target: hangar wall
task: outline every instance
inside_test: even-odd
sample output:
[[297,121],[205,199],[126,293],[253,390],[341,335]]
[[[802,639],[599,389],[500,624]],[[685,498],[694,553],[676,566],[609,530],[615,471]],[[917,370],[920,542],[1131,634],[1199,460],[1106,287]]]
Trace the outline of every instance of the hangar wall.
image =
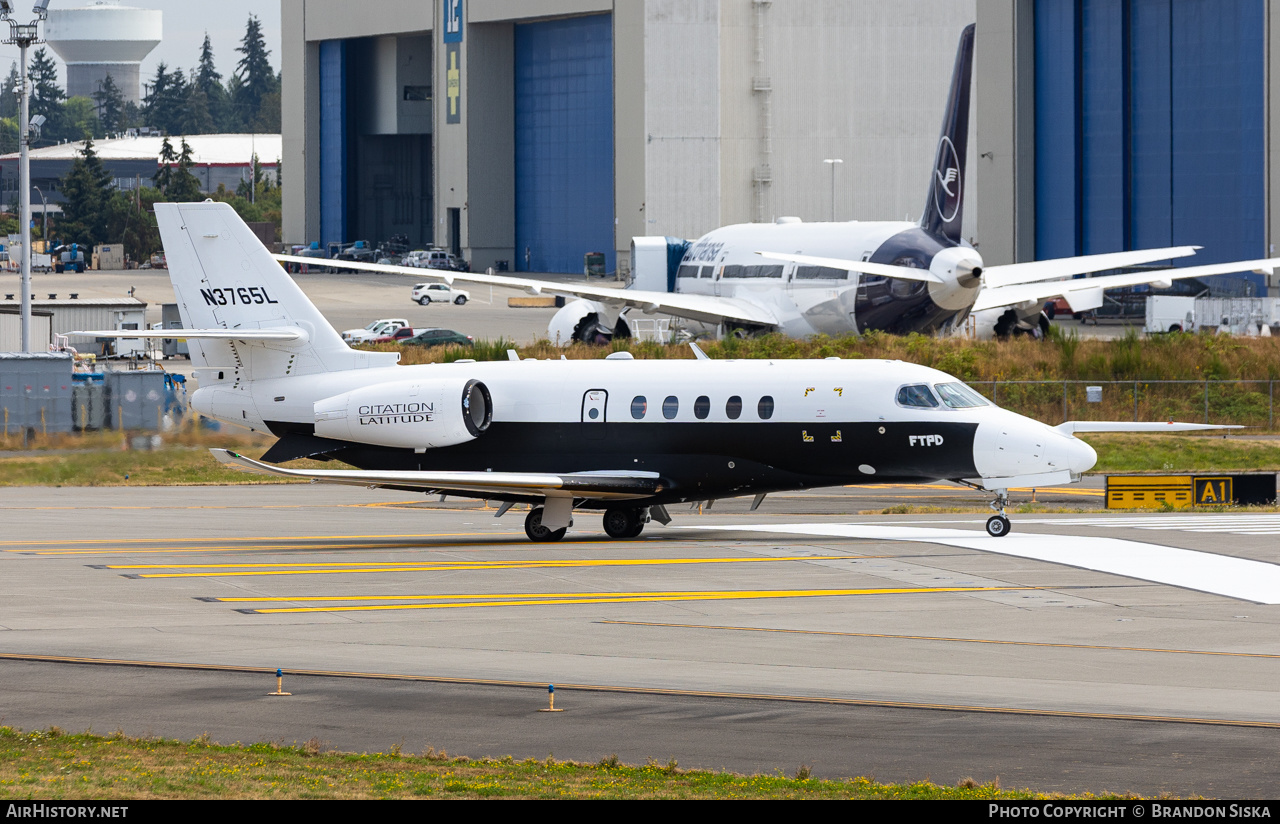
[[[980,132],[975,157],[985,180],[978,201],[983,257],[990,264],[1187,243],[1205,247],[1194,258],[1178,261],[1181,266],[1273,255],[1280,228],[1280,145],[1280,62],[1271,59],[1280,38],[1280,20],[1263,0],[977,0],[976,101]],[[1280,282],[1244,274],[1259,292]]]
[[[355,7],[337,0],[282,0],[284,26],[285,124],[285,238],[292,243],[357,239],[352,233],[368,231],[359,180],[369,181],[350,105],[354,80],[383,70],[352,68],[350,54],[378,52],[379,39],[430,36],[432,121],[427,147],[431,238],[441,246],[458,245],[478,269],[502,260],[523,269],[519,222],[519,152],[518,32],[526,26],[570,31],[592,19],[609,21],[611,112],[595,119],[611,129],[611,169],[561,177],[573,188],[599,176],[602,190],[585,197],[561,186],[566,202],[588,202],[587,216],[605,224],[587,232],[555,263],[530,261],[534,268],[578,268],[585,251],[618,253],[623,271],[633,234],[696,237],[722,224],[795,215],[811,220],[838,219],[895,219],[921,212],[958,34],[974,17],[975,0],[909,0],[896,4],[840,0],[543,0],[517,4],[492,0],[464,0],[464,30],[452,68],[440,33],[445,3],[401,0]],[[324,58],[347,48],[345,116],[334,114],[333,80],[324,80]],[[448,123],[450,68],[455,69],[460,112]],[[540,187],[526,188],[525,204],[549,195]],[[833,205],[830,157],[838,157]]]

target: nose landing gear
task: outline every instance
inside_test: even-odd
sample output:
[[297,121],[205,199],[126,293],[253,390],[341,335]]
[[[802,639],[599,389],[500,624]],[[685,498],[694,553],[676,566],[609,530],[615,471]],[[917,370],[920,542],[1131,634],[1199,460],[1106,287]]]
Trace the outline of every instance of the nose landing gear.
[[1008,503],[1008,489],[996,489],[996,500],[989,505],[997,514],[988,519],[986,523],[986,530],[991,537],[1003,537],[1007,535],[1012,527],[1005,513],[1005,508]]

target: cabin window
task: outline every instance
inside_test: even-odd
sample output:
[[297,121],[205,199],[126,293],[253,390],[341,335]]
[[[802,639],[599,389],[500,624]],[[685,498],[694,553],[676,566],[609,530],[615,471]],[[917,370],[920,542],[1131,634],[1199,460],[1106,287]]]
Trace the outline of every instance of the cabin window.
[[774,399],[770,396],[763,396],[758,403],[758,414],[761,420],[769,420],[772,416],[775,408]]
[[714,266],[706,265],[702,267],[700,277],[703,278],[709,279],[714,277]]
[[631,403],[631,413],[633,418],[639,420],[645,417],[647,410],[647,400],[645,396],[636,396]]
[[710,400],[708,396],[700,396],[695,400],[694,409],[694,414],[697,419],[704,420],[709,416],[710,408]]
[[743,404],[740,396],[731,396],[726,403],[726,414],[729,419],[734,420],[738,419],[741,415]]
[[964,384],[958,383],[936,384],[935,389],[942,400],[950,408],[968,408],[984,406],[988,405],[988,401],[974,390]]
[[919,408],[936,408],[940,405],[926,384],[917,384],[904,386],[899,389],[897,395],[897,402],[899,406]]
[[849,272],[845,270],[836,268],[819,266],[803,265],[796,267],[795,274],[795,279],[845,279],[849,276]]
[[700,267],[696,265],[683,264],[678,267],[677,274],[677,278],[697,278],[699,275]]
[[679,408],[679,402],[677,396],[669,396],[664,400],[662,409],[664,418],[671,420],[677,416]]
[[732,264],[723,266],[721,273],[721,278],[737,278],[742,277],[742,266],[740,265]]

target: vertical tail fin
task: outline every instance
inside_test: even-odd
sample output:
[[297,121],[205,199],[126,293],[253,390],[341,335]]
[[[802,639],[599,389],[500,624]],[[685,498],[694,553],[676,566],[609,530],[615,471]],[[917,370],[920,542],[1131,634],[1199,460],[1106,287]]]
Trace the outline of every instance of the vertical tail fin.
[[300,329],[304,334],[296,341],[187,339],[193,364],[234,369],[238,379],[247,380],[334,371],[394,363],[399,358],[395,354],[352,351],[229,204],[208,201],[199,203],[156,203],[155,210],[183,327],[196,330],[231,330]]
[[975,26],[971,23],[961,33],[941,135],[938,143],[928,195],[920,226],[931,234],[958,244],[961,238],[968,134]]

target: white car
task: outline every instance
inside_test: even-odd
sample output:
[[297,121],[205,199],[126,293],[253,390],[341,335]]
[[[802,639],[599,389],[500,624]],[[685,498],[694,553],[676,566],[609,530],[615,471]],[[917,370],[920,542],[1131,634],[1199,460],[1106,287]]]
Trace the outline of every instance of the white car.
[[375,338],[393,334],[398,329],[409,325],[407,319],[399,318],[387,318],[373,321],[362,329],[345,330],[341,334],[342,339],[348,343],[369,341]]
[[464,305],[470,298],[469,292],[451,286],[445,283],[423,283],[415,286],[412,293],[412,300],[424,306],[434,302],[451,302],[457,305]]

